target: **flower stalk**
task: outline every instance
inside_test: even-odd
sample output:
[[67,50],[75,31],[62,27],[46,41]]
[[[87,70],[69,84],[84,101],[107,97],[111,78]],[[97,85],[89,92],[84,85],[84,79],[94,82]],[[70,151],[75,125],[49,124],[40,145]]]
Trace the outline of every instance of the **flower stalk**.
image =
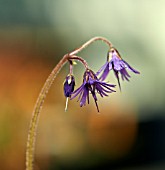
[[[94,37],[88,41],[83,44],[83,45],[69,53],[63,56],[63,57],[59,62],[54,68],[50,74],[45,82],[37,99],[32,115],[29,128],[28,135],[26,150],[26,170],[33,170],[34,159],[35,147],[36,138],[37,126],[39,121],[39,117],[42,109],[43,104],[47,94],[57,75],[63,66],[68,62],[70,63],[70,69],[69,74],[66,78],[64,85],[64,94],[67,99],[66,104],[66,106],[65,111],[67,108],[67,103],[69,98],[72,99],[79,95],[80,105],[80,106],[84,106],[86,104],[86,100],[88,104],[89,102],[89,97],[90,93],[94,99],[98,112],[99,111],[97,103],[98,99],[97,100],[96,94],[98,94],[102,97],[107,96],[107,93],[115,92],[111,88],[115,87],[115,85],[113,85],[103,82],[98,76],[103,70],[103,79],[105,76],[106,78],[109,71],[105,72],[105,67],[106,69],[107,64],[100,69],[96,74],[90,69],[86,61],[82,58],[76,55],[78,54],[78,53],[87,47],[92,43],[96,41],[102,41],[108,45],[109,49],[109,50],[113,48],[112,44],[110,41],[103,37]],[[84,65],[85,69],[84,77],[83,79],[83,83],[78,89],[74,91],[75,80],[73,76],[73,66],[74,60],[78,60],[79,61]],[[131,70],[131,68],[127,63],[127,65]],[[119,69],[118,71],[122,73]]]
[[[38,97],[33,111],[31,120],[29,129],[27,142],[26,151],[26,170],[33,170],[34,157],[35,145],[36,134],[38,121],[39,121],[39,116],[45,99],[48,92],[50,88],[53,83],[53,82],[60,70],[67,61],[69,61],[69,59],[75,59],[79,60],[83,63],[85,63],[81,57],[73,57],[75,56],[70,57],[70,55],[66,54],[59,62],[54,68],[49,76],[45,82]],[[86,68],[86,65],[85,66]]]
[[69,57],[68,55],[65,55],[56,66],[51,73],[47,79],[39,95],[35,105],[34,110],[32,114],[32,118],[30,124],[28,135],[27,145],[26,152],[26,170],[33,170],[34,156],[35,144],[36,136],[37,126],[39,119],[39,117],[42,107],[43,104],[47,94],[56,76],[62,67],[67,61]]

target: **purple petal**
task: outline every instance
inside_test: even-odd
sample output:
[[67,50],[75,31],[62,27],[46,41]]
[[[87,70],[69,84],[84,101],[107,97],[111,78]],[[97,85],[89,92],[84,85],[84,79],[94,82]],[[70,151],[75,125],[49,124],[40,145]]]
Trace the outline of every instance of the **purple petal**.
[[86,97],[87,99],[88,92],[87,88],[84,88],[83,94],[81,99],[80,104],[81,107],[86,104]]
[[[105,94],[106,90],[104,89],[99,85],[95,86],[98,88],[96,88],[98,93],[99,93],[101,97],[108,96],[106,93]],[[105,92],[104,92],[104,91],[105,91]]]
[[[106,87],[107,89],[113,92],[117,92],[114,90],[113,90],[105,85],[106,84],[102,84],[102,86]],[[115,85],[114,84],[114,86],[115,86]]]
[[102,91],[109,93],[113,92],[112,91],[112,89],[103,85],[99,84],[97,84],[96,87],[97,87]]
[[107,65],[99,79],[102,81],[104,81],[108,75],[109,71],[110,71],[109,68],[109,64],[107,64]]
[[99,93],[101,97],[108,96],[108,94],[107,94],[103,91],[102,90],[98,90],[98,94]]
[[137,74],[140,74],[140,72],[131,67],[127,62],[123,60],[124,63],[129,70]]
[[109,84],[104,82],[100,82],[101,85],[112,87],[115,87],[117,85]]
[[128,82],[129,80],[129,78],[130,76],[126,70],[127,69],[122,68],[124,69],[120,70],[121,76],[123,81],[125,78]]
[[79,95],[77,102],[79,101],[82,96],[83,92],[83,90],[82,90]]
[[97,91],[102,92],[111,93],[112,91],[111,90],[107,90],[100,86],[97,86]]
[[96,72],[96,76],[97,76],[105,69],[108,64],[108,62],[107,62]]
[[72,92],[74,91],[75,81],[74,77],[72,75],[68,75],[66,78],[66,79],[64,83],[64,95],[67,97],[71,97]]
[[82,90],[84,86],[84,85],[83,83],[80,87],[73,92],[72,91],[71,100],[76,97],[79,93],[81,93]]

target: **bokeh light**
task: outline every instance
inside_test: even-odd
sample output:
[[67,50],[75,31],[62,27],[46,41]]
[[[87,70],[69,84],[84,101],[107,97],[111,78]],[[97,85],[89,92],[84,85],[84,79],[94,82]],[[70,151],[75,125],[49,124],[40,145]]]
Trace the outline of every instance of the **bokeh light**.
[[[82,45],[84,42],[95,36],[103,36],[110,40],[120,52],[123,58],[142,73],[138,75],[131,74],[131,82],[122,82],[122,93],[117,86],[116,93],[107,98],[99,99],[100,114],[98,114],[92,98],[90,104],[85,107],[80,108],[79,103],[75,100],[69,101],[69,107],[67,112],[64,112],[65,104],[65,98],[63,94],[63,82],[68,72],[68,65],[64,66],[51,88],[45,101],[38,126],[35,159],[35,169],[55,169],[60,170],[81,169],[85,170],[92,169],[118,169],[122,170],[131,169],[165,169],[165,138],[164,134],[165,126],[165,109],[164,105],[165,97],[164,92],[165,80],[164,71],[165,57],[165,52],[164,48],[165,44],[165,13],[164,9],[165,3],[163,0],[156,1],[156,0],[135,1],[127,0],[123,1],[101,0],[94,1],[70,0],[31,0],[25,1],[17,0],[13,1],[1,1],[0,10],[0,106],[1,110],[0,119],[0,170],[17,170],[25,169],[25,154],[27,135],[32,112],[35,102],[44,82],[53,68],[58,62],[63,55]],[[93,70],[96,71],[105,63],[107,52],[107,46],[101,42],[96,42],[79,54],[86,59]],[[82,83],[83,68],[79,62],[75,67],[74,71],[76,79],[76,88]],[[111,73],[108,80],[112,83],[117,84],[116,78]]]

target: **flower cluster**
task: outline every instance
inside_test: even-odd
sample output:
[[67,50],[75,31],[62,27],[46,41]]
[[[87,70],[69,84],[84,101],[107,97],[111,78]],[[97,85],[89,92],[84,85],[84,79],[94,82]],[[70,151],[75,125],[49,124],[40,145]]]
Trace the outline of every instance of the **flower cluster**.
[[[69,99],[73,99],[77,97],[80,103],[80,107],[85,106],[87,102],[89,104],[90,100],[90,96],[92,96],[94,100],[97,110],[99,113],[98,100],[98,96],[103,97],[108,96],[110,93],[117,92],[114,90],[115,86],[104,81],[111,71],[112,69],[117,79],[121,90],[120,84],[120,80],[119,76],[121,76],[122,80],[129,80],[130,76],[127,71],[128,70],[134,73],[139,74],[139,72],[131,67],[129,64],[122,59],[119,53],[113,46],[111,42],[107,39],[103,37],[94,37],[89,40],[79,47],[69,53],[65,54],[59,62],[54,68],[51,73],[48,77],[39,95],[35,105],[32,117],[30,124],[27,143],[26,156],[26,169],[33,169],[35,141],[36,135],[37,125],[44,100],[56,76],[62,67],[68,62],[69,64],[69,73],[66,77],[63,88],[66,99],[66,103],[65,112],[67,109]],[[100,68],[96,74],[90,69],[87,62],[82,58],[76,55],[81,51],[87,47],[95,41],[101,41],[107,44],[110,50],[108,51],[107,60],[105,64]],[[83,64],[85,68],[85,72],[84,72],[82,85],[75,90],[75,79],[73,75],[73,66],[77,63],[74,61],[78,61]]]
[[[108,96],[109,93],[116,92],[113,88],[117,85],[113,85],[106,82],[105,81],[105,80],[112,69],[118,82],[119,88],[121,89],[119,74],[121,76],[122,80],[126,80],[129,81],[130,76],[128,72],[127,73],[127,69],[132,72],[138,74],[140,72],[136,70],[130,66],[127,62],[122,59],[118,51],[113,47],[111,47],[107,55],[107,60],[105,64],[96,72],[96,74],[90,69],[88,67],[86,63],[85,64],[86,69],[83,76],[83,81],[82,85],[75,90],[74,89],[75,83],[75,79],[73,75],[69,74],[66,78],[64,85],[64,94],[67,98],[67,104],[68,102],[68,98],[73,99],[78,96],[78,100],[80,103],[80,107],[85,106],[87,102],[89,105],[90,98],[89,100],[90,93],[93,98],[98,112],[99,112],[99,110],[97,102],[98,100],[97,95],[100,95],[101,97]],[[66,108],[67,110],[67,106],[66,104]]]

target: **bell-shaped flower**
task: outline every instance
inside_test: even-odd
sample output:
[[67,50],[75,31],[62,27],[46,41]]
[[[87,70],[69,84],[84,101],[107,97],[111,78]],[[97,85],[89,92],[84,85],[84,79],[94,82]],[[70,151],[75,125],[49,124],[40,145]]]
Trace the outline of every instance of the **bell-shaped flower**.
[[118,51],[113,47],[112,47],[108,53],[107,57],[107,61],[106,62],[99,70],[96,74],[97,76],[102,72],[101,76],[98,78],[103,81],[104,80],[105,80],[111,70],[113,70],[116,77],[118,81],[119,87],[120,87],[119,73],[121,76],[122,80],[126,80],[129,81],[130,76],[128,72],[127,73],[127,69],[132,72],[137,73],[135,74],[140,74],[140,72],[131,67],[127,62],[122,59]]

